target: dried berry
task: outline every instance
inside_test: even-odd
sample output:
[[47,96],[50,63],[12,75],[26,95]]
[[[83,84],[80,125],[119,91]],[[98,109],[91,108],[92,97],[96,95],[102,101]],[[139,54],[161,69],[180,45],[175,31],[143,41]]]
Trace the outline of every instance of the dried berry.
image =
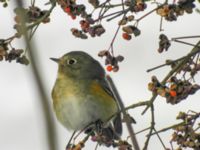
[[118,25],[126,25],[128,20],[127,19],[126,17],[124,18],[118,22]]
[[122,28],[123,31],[128,34],[132,34],[133,32],[133,27],[135,26],[128,25],[130,26],[126,26]]
[[99,56],[101,57],[109,55],[109,51],[107,50],[103,50],[99,52],[98,55]]
[[78,38],[85,39],[87,39],[88,38],[86,34],[85,34],[81,31],[75,28],[72,28],[71,31],[74,36]]
[[25,55],[24,55],[21,57],[17,58],[16,62],[21,64],[28,65],[29,63],[29,61]]
[[128,26],[126,26],[121,29],[128,34],[134,34],[135,36],[139,36],[141,32],[137,27],[130,25]]
[[124,57],[120,55],[119,55],[116,57],[117,61],[122,62],[124,59]]
[[135,17],[132,15],[131,15],[127,17],[127,19],[129,22],[133,21]]
[[101,36],[105,31],[105,30],[102,25],[96,25],[98,26],[94,26],[95,33],[97,36]]
[[131,40],[132,36],[127,33],[123,33],[122,36],[125,40]]
[[20,57],[20,56],[24,51],[21,49],[19,49],[15,50],[17,49],[12,49],[8,54],[7,56],[6,54],[6,61],[12,62],[11,61],[16,59]]
[[163,34],[162,33],[159,37],[160,41],[159,40],[159,45],[158,52],[161,53],[165,50],[166,52],[168,50],[171,45],[170,41],[169,41],[167,36]]

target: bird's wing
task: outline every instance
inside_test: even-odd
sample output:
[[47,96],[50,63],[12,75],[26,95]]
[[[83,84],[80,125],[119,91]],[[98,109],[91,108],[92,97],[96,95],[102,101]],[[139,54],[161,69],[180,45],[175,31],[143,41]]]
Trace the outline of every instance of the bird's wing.
[[[122,131],[122,126],[121,115],[119,112],[114,119],[113,122],[114,127],[115,131],[119,137],[120,135],[121,137]],[[110,88],[106,79],[104,78],[100,80],[99,79],[100,86],[101,84],[102,89],[104,89],[104,91],[110,95],[113,99],[113,100],[117,101],[116,102],[119,109],[119,106],[117,100],[115,99],[113,94]]]

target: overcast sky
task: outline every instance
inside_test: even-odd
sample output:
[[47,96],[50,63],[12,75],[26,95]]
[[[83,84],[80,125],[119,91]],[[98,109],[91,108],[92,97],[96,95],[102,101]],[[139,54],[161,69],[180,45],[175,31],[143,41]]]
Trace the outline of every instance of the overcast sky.
[[[0,78],[0,149],[5,150],[47,150],[45,135],[45,129],[43,116],[40,105],[38,95],[31,71],[30,65],[24,66],[16,63],[0,62],[1,73]],[[126,106],[144,100],[148,100],[151,96],[151,92],[148,91],[147,86],[152,75],[156,75],[161,81],[170,69],[169,67],[162,68],[150,73],[146,73],[147,69],[164,63],[166,59],[174,59],[182,56],[190,51],[192,47],[176,43],[173,43],[169,51],[159,55],[157,51],[158,46],[159,26],[160,17],[154,14],[141,21],[138,25],[142,33],[140,37],[134,38],[130,41],[126,41],[121,38],[121,30],[114,45],[115,55],[119,54],[124,56],[125,60],[121,63],[119,72],[111,74]],[[78,20],[72,21],[57,5],[51,16],[51,22],[48,24],[42,24],[38,29],[35,35],[35,41],[37,44],[36,50],[38,54],[38,59],[37,66],[40,70],[50,103],[52,102],[51,95],[51,91],[55,81],[57,72],[57,65],[48,58],[53,57],[59,57],[68,52],[75,50],[82,50],[87,52],[104,65],[104,60],[97,56],[99,50],[107,49],[117,27],[117,20],[109,23],[105,23],[106,33],[99,38],[90,38],[87,40],[82,40],[75,38],[71,35],[70,28],[79,26]],[[156,126],[158,130],[162,128],[176,123],[175,119],[176,114],[180,111],[186,111],[191,110],[199,111],[200,101],[200,91],[186,100],[177,105],[166,104],[165,99],[159,97],[155,102]],[[168,23],[165,20],[163,25],[164,33],[170,37],[174,37],[196,35],[200,35],[200,28],[199,14],[193,14],[178,18],[177,22]],[[0,6],[0,39],[10,37],[15,31],[13,28],[13,20],[14,16],[13,9],[13,5],[9,5],[6,9]],[[150,125],[150,113],[148,112],[143,116],[140,115],[144,108],[138,108],[130,112],[136,120],[137,124],[133,126],[136,131],[146,128]],[[56,120],[56,127],[58,132],[59,150],[63,150],[71,134]],[[163,147],[155,136],[150,142],[149,149],[160,149]],[[170,131],[160,135],[169,148]],[[144,133],[138,136],[139,145],[143,146],[144,138]],[[94,148],[96,143],[86,143],[86,149]],[[21,48],[22,44],[16,41],[14,46]],[[46,1],[43,0],[35,3],[42,6]],[[195,44],[199,39],[193,40],[186,40]],[[200,84],[199,73],[195,81]],[[98,149],[105,149],[105,146]],[[126,137],[127,133],[122,137]]]

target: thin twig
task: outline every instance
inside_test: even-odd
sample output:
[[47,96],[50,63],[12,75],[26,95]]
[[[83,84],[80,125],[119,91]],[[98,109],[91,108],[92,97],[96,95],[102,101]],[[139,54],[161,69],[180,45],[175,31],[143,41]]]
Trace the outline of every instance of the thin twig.
[[[111,50],[111,53],[114,57],[113,45],[118,33],[121,26],[122,25],[118,25],[117,29],[112,40],[108,49],[109,50]],[[124,18],[125,17],[127,12],[125,12],[122,18],[123,20]]]
[[107,15],[101,16],[94,20],[96,22],[105,18],[118,14],[122,14],[127,10],[129,10],[127,9],[125,10],[123,10],[112,13]]
[[148,127],[146,128],[141,130],[135,133],[135,135],[139,134],[146,131],[150,129],[150,127]]
[[153,9],[139,18],[137,19],[136,20],[137,23],[146,17],[151,14],[155,11],[163,6],[164,4],[161,5]]
[[176,42],[187,45],[199,48],[200,50],[200,46],[196,45],[186,42],[175,39],[172,39],[172,41]]
[[95,150],[97,150],[99,145],[99,143],[97,143],[95,147]]
[[112,17],[106,20],[106,21],[110,21],[124,14],[125,12],[126,14],[129,10],[128,8],[127,10],[123,12]]
[[29,40],[31,40],[37,29],[38,29],[39,25],[37,25],[34,29],[33,27],[29,37]]
[[162,27],[163,27],[163,17],[161,17],[160,20],[160,30],[159,28],[160,32],[163,31],[164,31]]
[[[143,129],[139,131],[135,132],[135,135],[139,134],[146,131],[150,129],[150,127]],[[127,138],[127,142],[130,137],[129,135]]]
[[200,35],[197,35],[193,36],[188,36],[176,37],[172,38],[172,40],[177,39],[183,39],[196,38],[200,38]]
[[142,106],[147,106],[149,104],[149,100],[147,101],[142,101],[134,104],[130,104],[132,105],[126,107],[125,110],[133,109],[134,108]]
[[35,0],[31,0],[31,6],[34,6],[35,4]]
[[180,61],[181,60],[186,58],[188,56],[184,56],[182,57],[172,61],[170,61],[166,63],[160,65],[147,70],[146,72],[150,72],[154,70],[158,69],[162,67],[171,65],[172,64]]
[[181,122],[181,123],[176,124],[166,127],[155,132],[150,135],[154,135],[159,133],[164,132],[168,130],[172,129],[185,124],[185,122]]
[[157,132],[155,128],[154,129],[154,130],[158,138],[162,145],[165,150],[167,149],[163,141],[160,136]]
[[147,136],[147,138],[144,145],[143,150],[147,150],[147,146],[148,147],[151,136],[152,133],[155,125],[155,121],[154,108],[153,104],[152,102],[150,109],[151,107],[151,124],[150,128],[149,133]]
[[124,0],[121,0],[122,10],[124,10],[125,9],[124,4]]

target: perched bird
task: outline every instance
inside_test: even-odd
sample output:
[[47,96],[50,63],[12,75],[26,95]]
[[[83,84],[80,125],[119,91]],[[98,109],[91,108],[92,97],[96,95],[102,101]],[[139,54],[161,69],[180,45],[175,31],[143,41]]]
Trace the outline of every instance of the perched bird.
[[[105,125],[111,117],[119,111],[118,105],[109,87],[105,76],[105,72],[103,68],[98,61],[97,61],[88,54],[82,51],[73,51],[66,54],[60,58],[50,58],[54,61],[58,63],[58,69],[57,78],[54,86],[52,92],[53,105],[57,118],[68,130],[72,130],[76,131],[78,130],[82,130],[91,124],[97,121],[102,121]],[[121,118],[120,114],[119,114],[109,121],[108,125],[102,128],[105,131],[111,131],[106,129],[112,129],[112,135],[108,135],[116,139],[122,134],[122,129]]]

